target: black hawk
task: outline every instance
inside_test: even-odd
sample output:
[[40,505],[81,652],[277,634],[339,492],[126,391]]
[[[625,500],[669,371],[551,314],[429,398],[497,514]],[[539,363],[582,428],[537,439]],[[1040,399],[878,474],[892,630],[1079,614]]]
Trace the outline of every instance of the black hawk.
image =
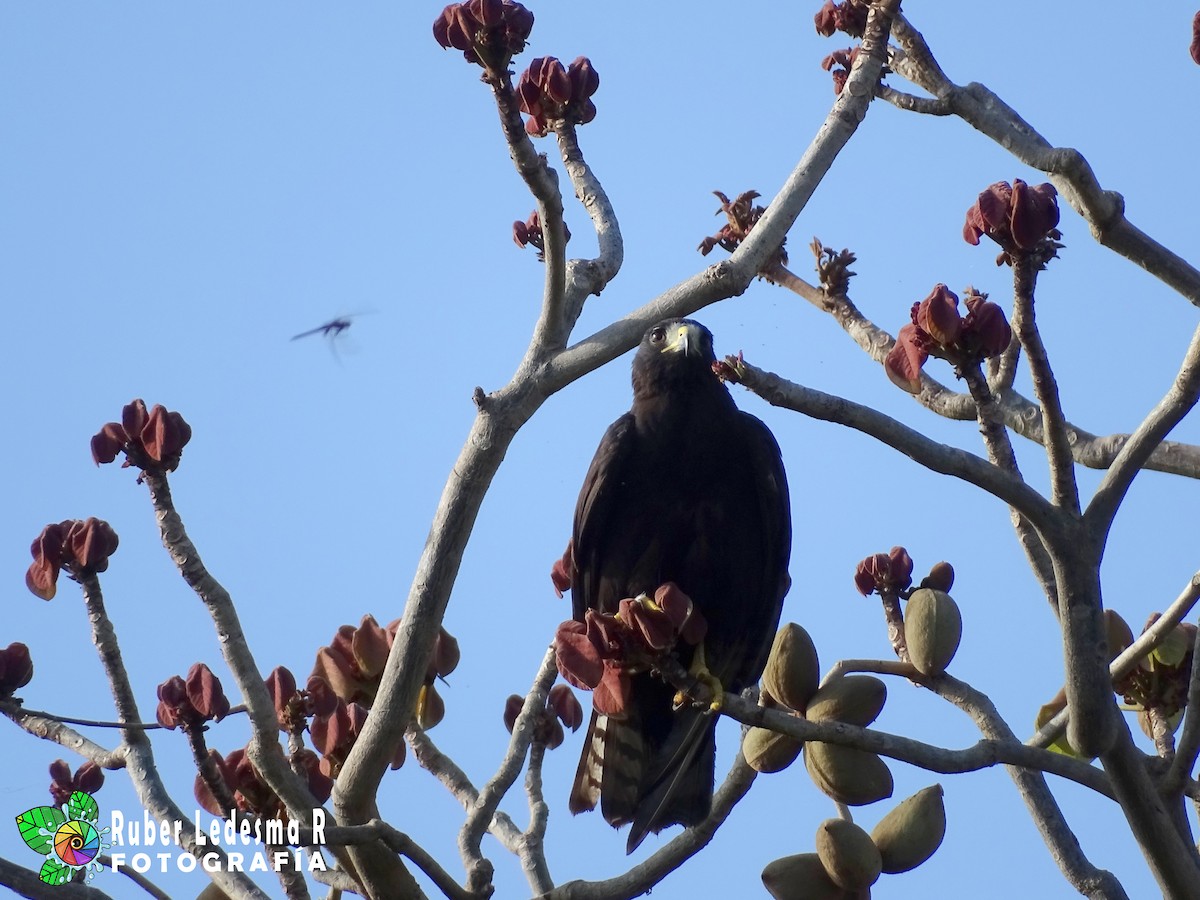
[[[715,360],[711,332],[696,321],[674,318],[651,327],[643,337],[632,365],[633,406],[606,431],[587,473],[576,507],[573,531],[572,601],[574,618],[582,622],[588,609],[613,614],[622,599],[654,594],[657,587],[672,581],[690,597],[709,624],[706,637],[698,649],[680,646],[681,663],[698,668],[702,663],[726,690],[737,692],[757,681],[763,669],[790,581],[787,571],[791,540],[790,505],[785,472],[774,436],[758,418],[738,410],[728,390],[711,369]],[[631,853],[647,835],[674,824],[695,825],[709,814],[713,794],[716,716],[689,705],[674,710],[675,689],[650,672],[633,674],[628,709],[620,719],[593,712],[570,801],[571,812],[594,809],[598,801],[605,819],[615,827],[632,823],[626,850]]]

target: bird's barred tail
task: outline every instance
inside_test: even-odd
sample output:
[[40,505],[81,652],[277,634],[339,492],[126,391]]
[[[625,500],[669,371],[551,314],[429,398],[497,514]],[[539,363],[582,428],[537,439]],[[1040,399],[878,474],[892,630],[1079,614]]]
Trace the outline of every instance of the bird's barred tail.
[[645,763],[645,754],[642,736],[636,722],[614,720],[610,717],[593,712],[569,802],[571,813],[593,810],[600,801],[604,818],[615,827],[632,821],[638,804],[639,787]]

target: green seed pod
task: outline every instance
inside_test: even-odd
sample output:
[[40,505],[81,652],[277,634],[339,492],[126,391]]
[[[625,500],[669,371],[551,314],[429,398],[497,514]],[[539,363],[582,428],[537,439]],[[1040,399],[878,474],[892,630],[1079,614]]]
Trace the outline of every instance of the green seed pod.
[[816,853],[805,853],[784,857],[770,862],[762,872],[761,878],[769,894],[776,900],[844,900],[846,893],[831,880],[820,859]]
[[923,674],[933,676],[942,674],[956,653],[961,636],[961,616],[957,605],[949,595],[941,591],[924,588],[913,592],[907,602],[904,613],[906,638],[911,662]]
[[848,891],[857,891],[868,888],[878,880],[882,870],[882,859],[879,851],[869,835],[858,825],[840,818],[824,820],[818,828],[815,841],[816,852],[832,881],[840,887]]
[[806,743],[804,752],[806,768],[815,785],[833,799],[851,806],[866,805],[890,797],[893,791],[893,779],[885,762],[876,754],[861,750],[834,744],[810,741]]
[[883,708],[887,694],[886,684],[881,680],[871,675],[847,675],[835,679],[820,688],[809,701],[805,716],[811,721],[839,721],[865,728],[875,720]]
[[941,784],[934,784],[905,799],[883,818],[872,831],[871,836],[881,855],[883,872],[891,874],[909,871],[927,860],[939,848],[945,833],[946,821]]
[[760,773],[772,773],[780,771],[791,765],[799,755],[804,742],[787,735],[781,734],[761,727],[751,727],[743,740],[742,752],[749,765]]
[[762,678],[762,687],[772,699],[802,713],[810,699],[816,691],[819,683],[819,663],[816,648],[809,634],[800,626],[794,623],[787,623],[780,628],[775,637]]

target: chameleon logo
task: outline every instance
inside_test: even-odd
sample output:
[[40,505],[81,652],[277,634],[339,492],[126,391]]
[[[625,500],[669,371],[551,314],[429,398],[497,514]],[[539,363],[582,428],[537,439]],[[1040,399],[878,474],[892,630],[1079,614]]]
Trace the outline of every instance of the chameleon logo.
[[41,806],[30,809],[16,817],[16,822],[24,841],[34,852],[47,857],[39,873],[40,881],[57,886],[66,883],[80,870],[87,870],[86,880],[90,880],[95,872],[102,868],[97,859],[101,851],[110,845],[104,839],[109,829],[98,830],[99,806],[90,794],[75,790],[64,807]]

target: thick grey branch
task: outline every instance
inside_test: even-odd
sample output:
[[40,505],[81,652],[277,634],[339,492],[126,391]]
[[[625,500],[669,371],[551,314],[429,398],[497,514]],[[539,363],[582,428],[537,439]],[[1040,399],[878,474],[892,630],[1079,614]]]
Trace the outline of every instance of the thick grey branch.
[[1093,538],[1102,547],[1118,509],[1135,476],[1142,468],[1152,452],[1172,429],[1191,411],[1200,396],[1200,328],[1196,329],[1172,387],[1136,429],[1117,455],[1094,495],[1083,516]]
[[742,361],[738,366],[742,384],[773,405],[793,410],[811,417],[844,425],[869,435],[901,452],[932,471],[956,477],[975,485],[1000,499],[1026,516],[1038,529],[1058,527],[1056,514],[1046,500],[1017,477],[966,451],[941,444],[872,408],[797,384]]
[[0,700],[0,712],[9,718],[22,729],[33,735],[58,744],[75,752],[104,769],[119,769],[125,766],[126,748],[122,745],[113,750],[109,750],[87,738],[65,724],[61,718],[22,707],[20,703],[11,699]]

